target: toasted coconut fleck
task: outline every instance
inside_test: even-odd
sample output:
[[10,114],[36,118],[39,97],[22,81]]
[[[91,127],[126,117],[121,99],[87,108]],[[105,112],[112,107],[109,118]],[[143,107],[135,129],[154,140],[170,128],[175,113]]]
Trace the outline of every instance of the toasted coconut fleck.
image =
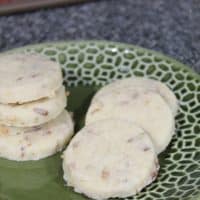
[[96,131],[95,132],[93,128],[92,130],[91,126],[90,128],[87,128],[87,134],[88,134],[93,136],[101,134],[100,133]]
[[12,122],[16,122],[17,120],[17,118],[15,117],[11,117],[6,121]]
[[49,130],[45,133],[48,135],[51,135],[52,134],[51,130]]
[[34,73],[36,74],[32,74],[31,77],[34,78],[40,75],[38,74],[40,73]]
[[121,105],[125,105],[129,104],[129,101],[127,100],[123,100],[119,102]]
[[100,108],[96,108],[92,110],[91,113],[92,114],[93,114],[101,110]]
[[160,167],[158,160],[156,158],[155,163],[157,171]]
[[21,155],[22,159],[25,155],[24,152],[22,152]]
[[60,145],[58,143],[55,148],[57,150],[55,151],[60,151],[61,149]]
[[158,172],[157,171],[153,171],[151,174],[152,180],[154,180],[157,176]]
[[42,129],[41,126],[36,126],[29,128],[24,131],[24,133],[34,132],[38,131]]
[[26,135],[24,138],[24,140],[28,141],[29,139],[30,138]]
[[33,111],[43,116],[47,116],[48,115],[48,111],[44,109],[40,108],[34,108]]
[[144,148],[143,146],[143,151],[149,151],[150,149],[150,147],[146,146]]
[[101,178],[104,179],[108,179],[110,175],[110,172],[108,170],[104,169],[103,169],[101,173]]
[[5,127],[7,126],[1,125],[0,126],[0,134],[5,135],[9,134],[9,128]]
[[25,148],[23,146],[19,149],[22,151],[24,151]]
[[147,98],[144,103],[146,104],[144,105],[148,105],[150,102],[149,98],[148,100]]
[[15,80],[18,81],[19,81],[23,79],[23,77],[19,77]]
[[127,142],[128,143],[130,143],[134,141],[134,138],[132,137],[128,139]]
[[96,105],[95,103],[96,107],[97,108],[94,108],[91,112],[91,114],[93,114],[99,111],[100,111],[103,106],[103,105],[100,101],[96,101]]
[[139,95],[136,91],[132,96],[133,99],[136,99]]
[[65,91],[65,94],[67,98],[70,94],[70,92],[69,91]]
[[79,146],[79,142],[74,142],[72,145],[72,146],[74,149],[78,147]]

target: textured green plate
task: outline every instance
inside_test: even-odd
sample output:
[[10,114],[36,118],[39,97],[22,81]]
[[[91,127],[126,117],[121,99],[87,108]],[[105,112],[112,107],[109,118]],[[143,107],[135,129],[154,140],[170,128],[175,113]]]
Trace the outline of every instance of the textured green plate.
[[[175,200],[200,199],[200,76],[182,64],[158,53],[133,46],[116,43],[91,41],[84,42],[68,42],[45,44],[24,47],[13,51],[37,52],[45,55],[62,65],[65,82],[71,91],[71,95],[69,101],[68,109],[75,112],[76,131],[83,125],[84,116],[92,96],[99,87],[113,80],[133,76],[144,76],[162,81],[168,85],[175,93],[180,102],[180,107],[179,112],[176,117],[176,134],[173,138],[167,150],[159,156],[161,167],[158,178],[154,183],[134,197],[128,199],[159,200]],[[0,200],[65,200],[86,199],[85,196],[74,193],[72,189],[64,186],[64,182],[62,178],[62,172],[60,154],[58,154],[49,158],[34,162],[16,162],[0,159]]]

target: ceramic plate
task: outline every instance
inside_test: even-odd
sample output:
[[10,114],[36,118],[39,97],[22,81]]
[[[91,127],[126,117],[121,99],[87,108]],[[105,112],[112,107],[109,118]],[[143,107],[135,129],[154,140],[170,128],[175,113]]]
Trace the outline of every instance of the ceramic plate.
[[[114,80],[134,76],[143,76],[159,80],[165,83],[173,90],[180,102],[180,108],[176,118],[176,132],[167,150],[160,155],[159,159],[161,166],[157,180],[137,195],[127,199],[158,200],[195,200],[200,199],[200,76],[182,64],[172,59],[155,52],[144,49],[134,46],[109,42],[87,41],[83,42],[66,42],[35,45],[14,50],[14,51],[37,52],[44,55],[57,62],[62,66],[64,78],[66,86],[71,92],[69,99],[68,109],[75,113],[76,130],[80,129],[84,121],[84,116],[92,97],[98,88]],[[17,162],[0,159],[0,200],[67,200],[81,200],[88,199],[82,195],[76,193],[70,188],[64,186],[63,175],[60,154],[39,161],[31,162]]]

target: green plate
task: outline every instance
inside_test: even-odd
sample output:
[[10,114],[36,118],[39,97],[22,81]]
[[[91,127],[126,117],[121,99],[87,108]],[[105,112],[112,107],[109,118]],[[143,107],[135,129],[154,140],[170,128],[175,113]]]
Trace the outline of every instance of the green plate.
[[[98,88],[114,80],[132,76],[144,76],[162,81],[170,87],[175,93],[180,102],[180,107],[179,112],[176,117],[176,133],[166,151],[159,155],[159,159],[161,166],[157,180],[137,195],[127,199],[158,200],[195,200],[200,199],[200,76],[182,64],[172,59],[155,52],[144,49],[134,46],[110,42],[86,41],[81,41],[77,42],[65,42],[35,45],[14,50],[14,51],[35,52],[46,55],[51,59],[57,61],[62,66],[65,83],[71,92],[69,99],[68,109],[75,113],[76,131],[83,125],[84,115],[92,97]],[[60,153],[49,158],[33,162],[17,162],[0,159],[0,200],[75,200],[88,199],[82,195],[76,193],[70,188],[64,186],[63,176]]]

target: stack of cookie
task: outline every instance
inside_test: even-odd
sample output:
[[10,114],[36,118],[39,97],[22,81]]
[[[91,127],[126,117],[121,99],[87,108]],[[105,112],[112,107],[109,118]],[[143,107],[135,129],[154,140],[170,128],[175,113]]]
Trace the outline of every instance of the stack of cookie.
[[44,57],[36,54],[31,54],[27,55],[20,53],[16,53],[14,54],[5,54],[0,56],[0,156],[8,159],[20,161],[23,160],[37,160],[51,155],[61,150],[72,136],[73,132],[73,123],[69,114],[65,109],[67,101],[64,87],[62,84],[62,75],[60,66]]

